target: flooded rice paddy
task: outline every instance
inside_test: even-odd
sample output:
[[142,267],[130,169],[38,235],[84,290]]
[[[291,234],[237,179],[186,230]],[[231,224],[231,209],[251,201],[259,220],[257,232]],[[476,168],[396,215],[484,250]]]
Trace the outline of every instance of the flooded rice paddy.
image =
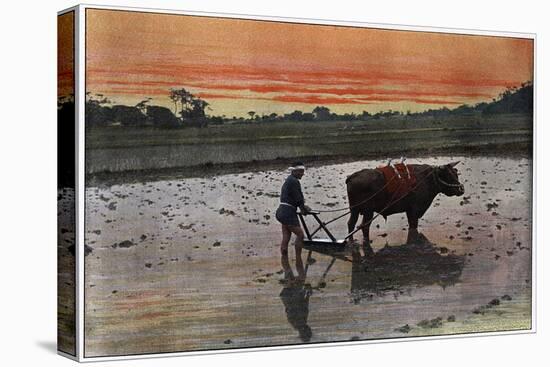
[[[407,245],[407,220],[404,214],[376,218],[371,227],[374,256],[365,256],[359,246],[348,246],[341,251],[304,249],[299,260],[291,247],[288,262],[281,258],[279,250],[280,226],[273,216],[279,202],[279,190],[287,174],[278,170],[86,188],[86,243],[91,250],[85,258],[85,355],[95,356],[184,351],[405,337],[424,335],[524,329],[531,328],[531,159],[460,157],[440,157],[436,159],[414,159],[407,163],[444,164],[456,160],[466,192],[463,197],[449,197],[439,194],[419,225],[420,237]],[[379,160],[327,165],[309,169],[301,181],[307,204],[316,210],[347,207],[345,177],[360,169],[377,167]],[[331,224],[330,228],[337,237],[343,237],[347,230],[347,217]],[[322,215],[325,221],[341,213]]]

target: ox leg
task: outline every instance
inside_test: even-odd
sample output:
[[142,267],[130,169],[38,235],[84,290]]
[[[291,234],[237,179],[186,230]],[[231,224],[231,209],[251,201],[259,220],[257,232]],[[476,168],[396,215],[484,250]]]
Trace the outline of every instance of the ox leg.
[[418,238],[419,238],[418,227],[418,221],[419,219],[416,213],[412,211],[407,211],[407,217],[409,225],[409,227],[407,239],[407,243],[410,244],[417,242]]
[[[359,216],[359,211],[357,210],[352,210],[351,213],[350,217],[348,221],[348,233],[350,233],[354,231],[356,223],[357,223]],[[352,235],[349,239],[350,242],[353,242],[354,240]]]
[[363,249],[366,256],[370,256],[374,254],[373,250],[370,244],[370,225],[373,218],[373,211],[365,211],[361,214],[363,214],[363,218],[361,226],[362,227],[363,239]]

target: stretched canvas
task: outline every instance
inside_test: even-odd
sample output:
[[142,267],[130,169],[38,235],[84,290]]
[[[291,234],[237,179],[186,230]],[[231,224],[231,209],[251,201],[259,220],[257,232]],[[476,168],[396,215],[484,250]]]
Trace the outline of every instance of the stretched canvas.
[[349,344],[451,336],[533,332],[533,239],[534,35],[237,15],[79,5],[58,14],[58,349],[60,354],[80,361],[239,350],[344,343]]

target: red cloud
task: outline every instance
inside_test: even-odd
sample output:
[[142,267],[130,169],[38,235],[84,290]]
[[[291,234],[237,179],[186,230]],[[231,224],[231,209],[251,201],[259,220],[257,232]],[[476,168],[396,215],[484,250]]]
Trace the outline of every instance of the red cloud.
[[[204,99],[248,99],[295,103],[318,104],[363,104],[379,102],[412,102],[426,104],[455,105],[465,103],[455,99],[487,99],[493,96],[486,91],[488,87],[516,85],[517,81],[482,79],[471,80],[450,77],[415,75],[406,72],[392,73],[339,70],[306,71],[288,70],[284,71],[262,68],[244,68],[232,66],[155,64],[155,66],[139,65],[129,68],[105,69],[90,67],[87,71],[87,89],[107,93],[133,95],[137,96],[158,95],[168,95],[170,88],[181,86],[211,91],[207,92],[202,91],[196,94]],[[252,95],[215,93],[224,91],[252,92]]]

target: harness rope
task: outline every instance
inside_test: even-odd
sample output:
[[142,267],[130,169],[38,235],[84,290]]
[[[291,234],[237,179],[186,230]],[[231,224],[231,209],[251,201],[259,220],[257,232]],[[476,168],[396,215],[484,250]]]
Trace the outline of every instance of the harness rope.
[[343,208],[328,210],[311,210],[313,211],[321,213],[336,212],[345,210],[349,211],[342,215],[343,216],[347,215],[351,210],[351,209],[367,202],[373,198],[385,189],[397,176],[395,174],[383,187],[374,194],[369,197],[366,199],[352,206],[347,207]]
[[[414,192],[417,187],[431,176],[434,175],[434,183],[439,186],[438,182],[448,187],[460,187],[462,184],[453,184],[443,181],[439,176],[435,174],[439,167],[429,167],[424,170],[419,172],[419,175],[431,170],[428,174],[421,178],[413,188],[397,199],[393,200],[398,191],[398,190],[395,191],[390,199],[390,203],[387,205],[367,222],[363,223],[350,233],[347,234],[346,239],[361,229],[369,225],[377,218],[384,213],[384,211],[411,193]],[[345,210],[349,211],[321,224],[325,225],[329,224],[345,216],[350,213],[352,209],[372,199],[386,188],[397,176],[393,176],[380,190],[366,199],[348,208],[344,208],[329,210],[311,210],[319,213],[324,212],[335,212]],[[401,180],[400,182],[398,188],[404,183]],[[321,228],[320,226],[317,230]]]
[[447,187],[453,187],[453,188],[457,187],[461,187],[463,185],[459,184],[454,184],[443,181],[439,176],[436,176],[437,179],[439,183],[440,183]]
[[[420,184],[435,172],[435,169],[432,169],[432,167],[428,167],[428,168],[418,173],[422,174],[428,170],[432,170],[430,173],[417,182],[417,184],[408,192],[395,201],[392,201],[399,190],[395,190],[390,200],[390,203],[368,222],[363,224],[353,231],[346,236],[346,239],[368,224],[369,224],[381,214],[386,209],[414,191]],[[350,207],[347,212],[336,217],[326,222],[320,222],[323,224],[316,230],[310,234],[313,235],[324,226],[333,222],[345,216],[350,213],[352,208],[356,207],[370,200],[381,192],[396,176],[393,176],[384,186],[373,195],[369,197],[361,202]],[[340,211],[343,209],[335,209],[337,210],[319,211],[315,212],[329,212]],[[399,184],[398,188],[403,184],[402,180]]]
[[[379,212],[370,220],[366,223],[359,225],[355,230],[348,234],[346,238],[355,233],[359,230],[371,224],[378,216],[382,215],[384,211],[394,204],[402,199],[412,192],[419,186],[421,182],[425,180],[432,175],[434,175],[437,169],[437,167],[434,169],[424,177],[408,192],[404,195],[389,204],[385,207]],[[439,176],[435,175],[434,178],[439,182],[449,187],[458,187],[463,186],[460,184],[451,184],[446,182],[442,180]]]
[[[364,200],[352,206],[347,207],[343,208],[328,210],[321,210],[311,209],[313,211],[321,213],[336,212],[345,210],[349,210],[342,215],[324,224],[327,224],[332,222],[337,219],[339,219],[352,211],[350,210],[365,203],[369,201],[384,190],[397,176],[395,175],[390,179],[386,183],[382,188],[372,195]],[[433,168],[428,166],[428,168],[418,173],[421,174]],[[454,184],[450,184],[440,181],[449,186],[451,186]],[[412,192],[418,185],[418,184],[410,191]],[[459,186],[461,185],[456,185]]]
[[[382,188],[372,195],[366,199],[352,206],[348,207],[335,209],[323,210],[311,209],[314,211],[320,213],[339,212],[337,211],[349,210],[346,213],[336,218],[338,219],[348,214],[352,209],[365,203],[372,199],[386,188],[397,176],[395,174]],[[443,181],[440,177],[436,175],[437,181],[445,186],[449,187],[453,187],[453,188],[462,186],[459,184],[454,184]],[[420,173],[427,171],[433,167],[430,167]],[[410,191],[412,191],[419,185],[417,185]],[[436,167],[432,173],[433,174],[437,169]],[[327,222],[327,224],[332,222],[333,220],[329,221],[331,222]]]

